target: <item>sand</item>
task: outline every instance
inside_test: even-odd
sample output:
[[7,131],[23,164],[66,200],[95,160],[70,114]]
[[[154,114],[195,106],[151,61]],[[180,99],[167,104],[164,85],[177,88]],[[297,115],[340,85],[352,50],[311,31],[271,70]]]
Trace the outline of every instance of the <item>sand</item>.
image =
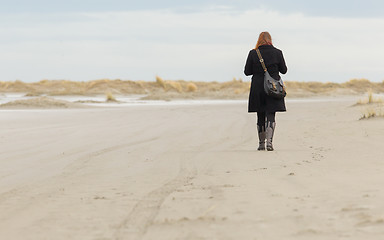
[[257,152],[255,116],[246,113],[246,103],[194,105],[130,106],[115,108],[24,110],[0,110],[0,237],[8,240],[63,239],[154,239],[159,240],[194,239],[306,239],[381,239],[384,235],[384,192],[383,188],[384,154],[384,118],[360,120],[364,106],[351,107],[358,99],[289,101],[287,105],[289,112],[277,114],[277,127],[274,141],[276,152]]
[[60,100],[49,97],[33,97],[35,98],[27,99],[22,99],[4,103],[0,105],[0,109],[49,109],[54,108],[52,109],[69,108],[80,108],[84,107],[84,106],[78,103],[73,103],[68,101]]

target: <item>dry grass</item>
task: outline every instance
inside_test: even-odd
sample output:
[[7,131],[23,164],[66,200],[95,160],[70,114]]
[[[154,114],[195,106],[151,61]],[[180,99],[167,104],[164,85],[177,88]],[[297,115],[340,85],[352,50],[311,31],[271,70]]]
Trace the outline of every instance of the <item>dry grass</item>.
[[197,86],[193,83],[188,83],[187,86],[187,91],[190,92],[196,92],[198,90]]
[[[224,82],[204,82],[176,80],[165,80],[157,75],[155,81],[138,81],[102,79],[83,82],[77,82],[65,80],[42,80],[38,82],[30,83],[25,83],[20,81],[6,82],[0,82],[0,93],[25,93],[30,96],[47,95],[96,95],[108,93],[121,95],[138,94],[146,95],[150,98],[156,99],[193,98],[237,99],[247,99],[250,87],[250,81],[245,81],[234,78],[230,81]],[[380,93],[384,93],[384,82],[376,83],[371,82],[365,79],[353,79],[345,83],[340,83],[300,82],[286,81],[285,83],[289,97],[300,97],[336,95],[349,95],[366,93],[373,88],[372,97],[368,96],[367,103],[381,101],[374,98],[374,94]],[[361,100],[362,103],[366,101]]]
[[27,93],[26,92],[25,97],[36,97],[42,95],[38,93]]
[[381,107],[379,109],[371,108],[367,108],[360,119],[360,120],[373,118],[378,117],[384,117],[384,114]]
[[106,95],[106,102],[117,102],[116,98],[115,98],[111,92],[107,92]]
[[373,104],[382,103],[384,102],[383,98],[374,97],[373,92],[370,90],[367,95],[367,98],[363,99],[359,99],[357,103],[354,105],[360,105]]
[[22,108],[20,109],[29,108],[45,109],[48,108],[79,108],[84,106],[81,106],[81,105],[67,101],[59,100],[47,97],[35,97],[37,98],[33,98],[24,100],[16,100],[11,102],[5,103],[0,105],[0,108],[8,108],[15,109]]
[[333,90],[337,88],[340,88],[340,85],[337,83],[333,83],[329,82],[325,83],[317,82],[294,82],[286,81],[285,84],[286,88],[289,89],[302,89],[308,91],[308,92],[317,93],[327,92]]
[[176,92],[182,93],[183,91],[183,89],[180,83],[180,82],[171,81],[167,81],[166,84],[166,89],[167,91],[171,90],[178,91]]
[[363,110],[362,115],[360,118],[360,120],[373,118],[378,117],[384,117],[384,114],[382,109],[383,105],[383,99],[381,98],[375,97],[372,91],[370,89],[366,97],[367,98],[361,99],[353,106],[365,106],[363,105],[369,106]]
[[289,96],[304,96],[327,95],[353,95],[362,94],[374,89],[374,93],[384,93],[384,82],[371,82],[366,79],[353,79],[349,81],[344,83],[335,83],[329,82],[325,83],[317,82],[297,82],[289,81],[285,83]]
[[161,87],[164,89],[166,88],[165,82],[164,81],[161,77],[157,76],[156,77],[156,83]]

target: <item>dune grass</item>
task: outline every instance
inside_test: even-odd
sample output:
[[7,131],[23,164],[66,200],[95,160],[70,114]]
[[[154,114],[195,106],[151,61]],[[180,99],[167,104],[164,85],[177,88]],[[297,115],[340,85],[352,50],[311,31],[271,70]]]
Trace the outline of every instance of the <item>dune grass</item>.
[[115,98],[111,92],[106,92],[106,102],[117,102],[116,98]]
[[372,90],[370,90],[367,95],[367,97],[363,99],[359,99],[357,103],[354,105],[358,105],[375,104],[382,103],[384,102],[383,98],[376,97],[375,98],[373,93]]
[[384,117],[384,113],[381,107],[377,109],[373,108],[366,108],[365,111],[361,117],[360,120],[369,119],[377,117]]
[[187,92],[196,92],[198,90],[197,86],[193,83],[188,83],[187,86]]
[[[5,82],[0,80],[0,93],[24,93],[30,96],[47,95],[99,95],[107,92],[124,95],[135,94],[151,96],[156,96],[156,99],[167,98],[217,98],[221,99],[225,98],[246,99],[248,96],[250,88],[250,80],[244,81],[240,78],[235,78],[226,82],[207,82],[176,80],[166,80],[157,75],[154,81],[135,81],[115,79],[103,79],[88,81],[78,82],[66,80],[42,80],[38,82],[26,83],[18,80]],[[368,96],[367,103],[380,101],[374,98],[374,94],[380,93],[384,93],[384,82],[371,82],[366,79],[353,79],[345,83],[335,83],[329,82],[325,83],[317,82],[305,82],[285,81],[286,88],[288,93],[287,97],[305,97],[321,95],[345,95],[362,94],[374,89],[371,95]],[[361,100],[361,104],[366,101]]]
[[161,77],[157,76],[156,77],[156,83],[161,87],[164,89],[166,88],[165,82],[164,81]]

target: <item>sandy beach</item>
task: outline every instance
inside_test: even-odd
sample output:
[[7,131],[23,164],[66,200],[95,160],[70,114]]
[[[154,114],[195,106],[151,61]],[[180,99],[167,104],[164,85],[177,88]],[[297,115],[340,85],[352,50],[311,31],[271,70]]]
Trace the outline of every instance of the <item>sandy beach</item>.
[[257,152],[256,116],[248,113],[246,101],[209,104],[136,105],[120,107],[49,109],[38,110],[34,109],[0,109],[0,237],[7,240],[66,239],[92,240],[123,239],[189,240],[206,239],[284,240],[295,239],[350,239],[375,240],[384,238],[384,175],[384,118],[359,120],[365,107],[351,107],[359,98],[345,98],[317,100],[291,100],[287,102],[288,112],[278,114],[274,142],[275,152]]

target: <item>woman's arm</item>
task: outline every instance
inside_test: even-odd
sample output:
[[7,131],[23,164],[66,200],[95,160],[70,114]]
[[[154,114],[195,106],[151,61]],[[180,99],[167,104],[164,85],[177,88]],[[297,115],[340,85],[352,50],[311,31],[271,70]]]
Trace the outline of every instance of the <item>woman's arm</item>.
[[253,58],[251,56],[251,51],[253,50],[251,50],[248,55],[246,62],[246,64],[244,69],[244,73],[247,77],[248,76],[253,74],[253,64],[254,66]]
[[281,54],[280,60],[278,65],[279,71],[280,72],[283,74],[285,74],[287,72],[287,68],[283,55],[282,51]]

